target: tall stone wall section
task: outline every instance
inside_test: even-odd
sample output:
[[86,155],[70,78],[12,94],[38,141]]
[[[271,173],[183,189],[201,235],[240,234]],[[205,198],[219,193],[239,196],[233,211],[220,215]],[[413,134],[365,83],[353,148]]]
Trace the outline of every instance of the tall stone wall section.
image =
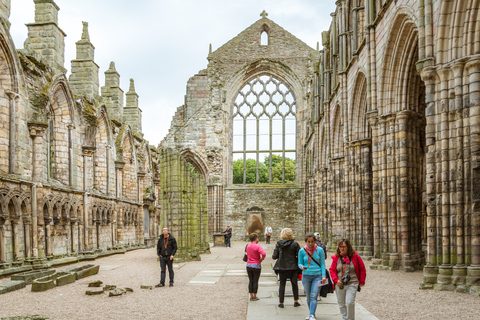
[[193,175],[188,164],[182,156],[172,149],[165,148],[160,151],[161,159],[161,173],[162,179],[161,188],[163,193],[162,198],[161,221],[162,227],[168,227],[170,232],[176,239],[178,248],[176,255],[176,261],[200,260],[200,254],[210,252],[208,232],[207,201],[207,189],[204,177],[197,173]]
[[[161,143],[161,147],[175,148],[206,177],[209,193],[209,202],[210,232],[221,232],[228,223],[236,230],[242,230],[234,235],[234,239],[244,239],[246,221],[239,218],[239,214],[245,216],[248,208],[255,206],[267,208],[273,212],[277,195],[282,195],[281,188],[267,186],[240,190],[249,204],[245,207],[231,209],[232,203],[225,203],[238,192],[232,182],[232,115],[234,99],[240,89],[254,77],[261,74],[269,75],[282,79],[290,86],[297,99],[297,163],[301,163],[303,158],[301,141],[305,140],[302,124],[308,107],[314,75],[315,63],[318,59],[318,52],[308,46],[269,19],[265,16],[228,42],[208,55],[208,67],[188,80],[185,104],[177,109],[167,136]],[[286,199],[285,211],[275,211],[279,214],[269,217],[276,221],[276,225],[289,225],[281,220],[286,217],[303,213],[303,201],[299,205],[298,200],[304,196],[301,190],[291,199]],[[296,174],[297,180],[293,189],[303,190],[303,168],[298,165]],[[268,45],[260,45],[261,32],[267,32],[269,39]],[[259,190],[266,193],[273,191],[272,198],[258,199]],[[298,233],[304,233],[304,228],[296,226]]]
[[[135,130],[120,116],[124,106],[122,92],[115,81],[120,78],[113,63],[110,67],[104,91],[115,93],[115,99],[100,96],[98,90],[98,66],[94,61],[94,48],[89,39],[87,22],[83,26],[82,38],[77,44],[77,59],[72,62],[71,84],[66,77],[63,62],[64,34],[58,25],[58,7],[53,0],[37,0],[35,4],[35,22],[27,25],[29,33],[23,50],[16,50],[9,33],[7,20],[0,24],[1,49],[0,66],[5,72],[0,77],[0,115],[2,119],[0,129],[0,274],[7,274],[29,265],[39,267],[51,265],[51,260],[66,258],[75,261],[154,244],[159,232],[159,156],[155,147],[148,145],[141,132],[141,119],[137,117]],[[10,1],[2,1],[0,5],[2,19],[8,18]],[[136,95],[132,85],[129,94]],[[144,214],[149,214],[147,218],[144,226]],[[108,107],[114,108],[110,113]]]
[[315,89],[321,98],[313,102],[308,124],[313,129],[306,148],[307,158],[303,165],[307,174],[305,185],[306,228],[318,230],[333,247],[340,238],[348,237],[362,255],[374,258],[370,268],[411,271],[423,268],[424,280],[420,287],[427,289],[450,290],[478,294],[480,251],[477,244],[480,236],[479,217],[476,212],[476,135],[479,76],[479,35],[473,26],[477,23],[479,12],[478,3],[458,1],[382,1],[338,1],[330,29],[322,34],[323,44]]

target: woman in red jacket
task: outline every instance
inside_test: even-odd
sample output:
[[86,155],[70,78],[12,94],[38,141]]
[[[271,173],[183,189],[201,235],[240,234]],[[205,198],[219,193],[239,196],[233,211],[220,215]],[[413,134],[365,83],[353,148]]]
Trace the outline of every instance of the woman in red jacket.
[[338,242],[336,254],[332,258],[332,263],[329,270],[337,297],[337,302],[342,316],[342,320],[346,320],[355,319],[355,299],[357,290],[360,291],[360,287],[364,286],[366,277],[366,271],[364,263],[358,254],[353,249],[352,245],[348,239],[342,239]]

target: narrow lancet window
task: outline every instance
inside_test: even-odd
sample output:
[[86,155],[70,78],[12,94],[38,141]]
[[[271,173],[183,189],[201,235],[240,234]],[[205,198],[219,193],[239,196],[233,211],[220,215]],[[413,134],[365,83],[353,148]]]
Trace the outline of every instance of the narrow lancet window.
[[261,45],[265,45],[265,46],[269,44],[269,37],[267,32],[265,31],[263,31],[261,35]]

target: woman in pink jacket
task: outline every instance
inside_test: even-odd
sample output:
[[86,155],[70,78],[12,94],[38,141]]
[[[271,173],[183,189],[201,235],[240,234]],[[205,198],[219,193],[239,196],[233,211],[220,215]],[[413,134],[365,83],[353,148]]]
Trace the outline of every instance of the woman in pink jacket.
[[361,290],[359,288],[365,285],[366,273],[364,262],[360,257],[353,249],[352,245],[348,239],[341,239],[338,243],[336,254],[332,256],[332,263],[329,270],[337,298],[337,302],[342,316],[342,320],[351,320],[355,319],[355,302],[356,292]]
[[261,272],[261,262],[265,259],[266,255],[264,249],[257,243],[259,242],[257,233],[251,233],[249,236],[250,244],[248,244],[246,249],[248,261],[246,267],[249,280],[249,286],[250,300],[253,301],[260,300],[257,298],[258,284],[259,279]]

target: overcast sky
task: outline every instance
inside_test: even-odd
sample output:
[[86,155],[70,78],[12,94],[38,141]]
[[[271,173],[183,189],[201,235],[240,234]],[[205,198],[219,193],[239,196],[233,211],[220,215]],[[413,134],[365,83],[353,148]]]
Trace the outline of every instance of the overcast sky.
[[[135,88],[139,98],[139,105],[142,110],[143,132],[150,143],[156,146],[167,133],[173,116],[177,107],[183,104],[188,79],[207,67],[207,58],[210,42],[213,51],[236,36],[260,18],[260,13],[265,9],[269,18],[313,48],[321,41],[321,32],[329,29],[331,21],[330,13],[335,11],[335,0],[244,0],[238,1],[222,0],[82,0],[54,0],[60,8],[59,15],[59,27],[68,35],[65,39],[65,67],[70,73],[71,65],[70,61],[75,58],[75,42],[81,39],[82,21],[88,21],[90,39],[95,48],[95,61],[100,67],[100,86],[104,86],[104,72],[108,69],[110,61],[114,61],[121,80],[121,88],[127,93],[130,78],[135,79]],[[34,22],[34,0],[12,0],[10,20],[11,24],[10,30],[17,49],[22,49],[27,35],[27,28],[24,24]]]

